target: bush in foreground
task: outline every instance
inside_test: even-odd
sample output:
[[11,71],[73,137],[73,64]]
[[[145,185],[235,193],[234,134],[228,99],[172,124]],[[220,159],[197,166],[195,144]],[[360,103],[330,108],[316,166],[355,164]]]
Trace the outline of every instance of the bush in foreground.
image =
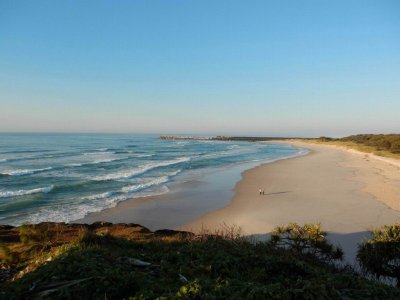
[[361,244],[358,250],[357,258],[362,268],[367,272],[377,277],[389,277],[395,279],[397,282],[397,286],[400,286],[400,224],[397,224],[389,226],[384,226],[381,228],[375,229],[372,233],[372,238]]
[[275,248],[285,249],[299,255],[307,256],[312,258],[316,258],[322,262],[329,264],[343,260],[343,252],[340,248],[333,245],[326,240],[327,233],[321,230],[321,224],[305,224],[303,227],[295,223],[292,223],[288,225],[278,227],[272,232],[271,243]]

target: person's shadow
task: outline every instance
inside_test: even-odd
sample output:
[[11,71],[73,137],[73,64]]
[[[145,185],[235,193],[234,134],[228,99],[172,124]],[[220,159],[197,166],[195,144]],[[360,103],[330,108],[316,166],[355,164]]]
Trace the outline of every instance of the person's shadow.
[[265,194],[262,194],[262,196],[273,195],[279,194],[283,194],[291,192],[292,191],[284,191],[280,192],[277,192]]

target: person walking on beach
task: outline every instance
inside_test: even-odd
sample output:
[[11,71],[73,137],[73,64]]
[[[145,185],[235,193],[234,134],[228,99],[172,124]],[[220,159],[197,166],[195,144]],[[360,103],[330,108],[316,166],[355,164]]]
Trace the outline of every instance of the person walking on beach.
[[260,197],[262,194],[262,189],[260,187],[259,191]]
[[262,191],[262,195],[265,195],[265,191],[263,187]]

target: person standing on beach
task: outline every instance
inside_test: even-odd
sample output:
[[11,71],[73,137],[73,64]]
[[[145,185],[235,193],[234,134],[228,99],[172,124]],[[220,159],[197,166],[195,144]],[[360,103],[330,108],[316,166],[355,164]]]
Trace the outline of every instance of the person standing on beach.
[[260,187],[259,191],[260,197],[262,194],[262,189]]
[[263,187],[262,191],[262,195],[265,195],[265,191]]

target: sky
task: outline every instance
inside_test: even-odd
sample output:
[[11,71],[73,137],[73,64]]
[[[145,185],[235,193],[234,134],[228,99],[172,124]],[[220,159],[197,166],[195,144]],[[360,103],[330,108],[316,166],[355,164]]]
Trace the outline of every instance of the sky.
[[345,0],[263,1],[182,0],[104,1],[100,0],[72,1],[33,1],[1,0],[0,5],[0,132],[103,132],[185,134],[217,134],[312,137],[317,136],[342,136],[359,133],[400,133],[400,0]]

